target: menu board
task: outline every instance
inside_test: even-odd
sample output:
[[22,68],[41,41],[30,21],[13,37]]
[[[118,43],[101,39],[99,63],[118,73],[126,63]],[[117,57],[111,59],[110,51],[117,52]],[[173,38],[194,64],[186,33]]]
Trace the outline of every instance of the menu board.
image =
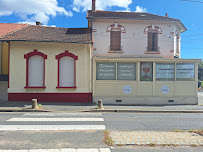
[[174,81],[175,79],[175,64],[169,64],[161,63],[157,63],[156,66],[156,80],[160,80],[164,81],[165,80],[170,81]]
[[140,65],[140,80],[143,81],[153,81],[153,63],[151,62],[141,62]]
[[117,66],[117,79],[120,80],[136,80],[136,63],[118,63]]
[[116,80],[116,63],[114,62],[97,62],[96,65],[96,80]]
[[194,80],[195,76],[195,65],[191,63],[177,63],[176,66],[176,80],[184,80],[182,81],[187,80],[185,81],[189,80],[188,81],[190,80]]

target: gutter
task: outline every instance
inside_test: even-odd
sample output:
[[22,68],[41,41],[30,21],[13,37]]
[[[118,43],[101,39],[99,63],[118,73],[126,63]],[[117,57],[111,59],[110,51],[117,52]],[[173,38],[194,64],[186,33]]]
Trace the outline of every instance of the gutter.
[[14,41],[27,42],[48,42],[61,43],[72,43],[85,44],[91,44],[94,42],[71,42],[57,41],[42,41],[38,40],[40,41],[34,40],[10,40],[6,39],[8,40],[0,40],[3,41]]

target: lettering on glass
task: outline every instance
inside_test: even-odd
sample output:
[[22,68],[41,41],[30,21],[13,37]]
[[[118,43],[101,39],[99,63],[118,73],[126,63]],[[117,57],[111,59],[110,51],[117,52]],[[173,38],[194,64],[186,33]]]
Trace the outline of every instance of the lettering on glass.
[[175,78],[175,64],[169,64],[161,63],[157,63],[156,66],[156,80],[169,80],[173,81]]
[[177,63],[176,66],[176,79],[179,80],[192,80],[190,81],[194,80],[195,74],[195,65],[191,63]]
[[116,63],[114,62],[97,62],[96,67],[96,80],[116,80]]
[[140,76],[141,81],[152,81],[153,79],[153,63],[149,62],[141,62],[140,65],[140,74],[141,78]]
[[117,70],[118,78],[116,79],[121,80],[136,80],[136,63],[118,63],[117,66]]

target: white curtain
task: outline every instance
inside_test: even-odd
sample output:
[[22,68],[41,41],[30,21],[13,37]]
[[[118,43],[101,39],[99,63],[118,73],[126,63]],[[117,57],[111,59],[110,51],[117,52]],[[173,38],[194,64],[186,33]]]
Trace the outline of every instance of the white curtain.
[[70,57],[64,56],[66,57],[62,57],[59,61],[59,87],[73,87],[74,85],[74,59]]
[[43,83],[44,71],[44,58],[40,56],[36,55],[29,58],[29,60],[28,71],[29,69],[28,73],[29,71],[28,76],[28,86],[31,87],[43,87]]

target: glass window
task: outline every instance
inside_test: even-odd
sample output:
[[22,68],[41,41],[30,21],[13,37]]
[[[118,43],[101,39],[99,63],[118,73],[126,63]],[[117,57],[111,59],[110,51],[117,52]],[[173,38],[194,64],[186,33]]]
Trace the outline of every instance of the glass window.
[[151,62],[141,62],[140,65],[140,80],[143,81],[153,81],[153,63]]
[[116,62],[97,62],[96,65],[96,80],[116,80]]
[[117,66],[117,80],[136,80],[136,63],[118,63]]
[[156,66],[156,80],[161,81],[174,81],[175,79],[175,64],[171,63],[157,63]]
[[121,31],[111,31],[110,34],[110,50],[113,51],[121,51]]
[[179,81],[194,81],[195,79],[195,64],[189,63],[177,63],[176,66],[176,80]]
[[148,32],[148,51],[158,51],[158,33],[156,32]]

